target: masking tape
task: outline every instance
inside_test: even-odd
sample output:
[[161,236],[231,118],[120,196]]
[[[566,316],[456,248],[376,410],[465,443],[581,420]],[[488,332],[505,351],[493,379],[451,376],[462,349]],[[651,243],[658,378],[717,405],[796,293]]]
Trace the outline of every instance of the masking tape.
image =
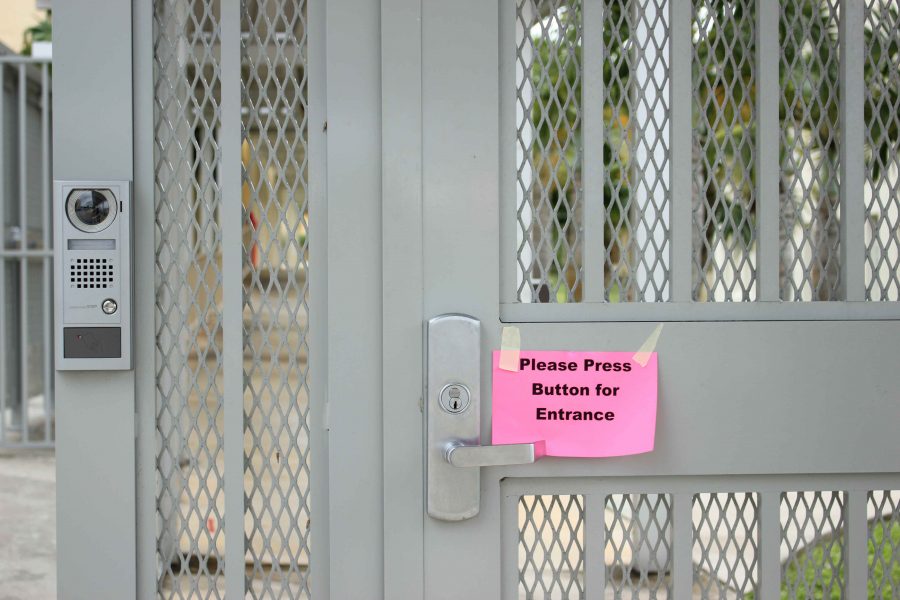
[[521,341],[520,332],[517,326],[504,326],[502,329],[499,368],[504,370],[516,372],[519,371],[519,361]]
[[638,363],[641,367],[645,367],[650,359],[651,355],[654,351],[663,328],[665,324],[661,323],[657,325],[657,326],[633,356],[633,360]]

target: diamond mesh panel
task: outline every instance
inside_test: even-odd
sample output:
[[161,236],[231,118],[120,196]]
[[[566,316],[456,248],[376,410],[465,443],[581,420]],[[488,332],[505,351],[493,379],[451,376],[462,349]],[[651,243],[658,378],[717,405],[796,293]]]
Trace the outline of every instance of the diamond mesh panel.
[[221,527],[223,510],[222,391],[221,352],[222,348],[221,251],[218,211],[220,196],[216,172],[221,155],[215,138],[219,122],[219,85],[218,4],[189,0],[157,0],[154,6],[155,235],[156,255],[156,331],[157,545],[160,596],[168,598],[222,598],[224,533]]
[[897,159],[900,149],[900,63],[900,14],[895,0],[867,0],[865,10],[865,67],[864,71],[866,136],[866,225],[865,236],[866,250],[865,283],[867,300],[900,301],[900,241],[897,235],[900,223],[900,170]]
[[738,597],[743,597],[754,589],[758,576],[759,555],[758,540],[758,495],[751,493],[696,494],[693,499],[693,534],[694,586],[699,590],[701,598],[726,598],[736,592]]
[[603,22],[605,103],[604,108],[604,202],[606,209],[605,237],[607,244],[605,271],[607,301],[664,301],[669,299],[669,143],[669,44],[668,3],[661,0],[629,0],[608,3]]
[[520,498],[518,508],[519,538],[518,550],[519,592],[521,597],[528,599],[567,599],[577,600],[584,597],[584,552],[583,531],[584,519],[583,496],[553,495],[549,496],[524,496]]
[[664,494],[612,494],[606,498],[606,571],[607,598],[611,591],[614,599],[672,598],[671,580],[666,575],[672,568],[672,543],[671,496]]
[[582,34],[581,7],[579,0],[516,0],[516,118],[517,218],[518,230],[517,267],[520,273],[517,297],[521,302],[572,302],[581,300],[582,284],[583,207],[581,181],[582,156],[581,133],[582,122],[581,93],[582,72],[581,57]]
[[868,533],[868,597],[873,598],[900,598],[900,491],[879,490],[868,492],[868,513],[871,518]]
[[693,0],[693,88],[694,92],[693,165],[694,179],[698,184],[693,191],[693,297],[700,301],[756,301],[756,191],[755,187],[756,139],[756,0],[739,0],[727,3],[713,0]]
[[260,0],[242,2],[243,52],[247,75],[242,78],[243,116],[244,209],[247,218],[244,243],[245,264],[244,303],[245,517],[248,569],[248,593],[250,597],[308,598],[310,507],[309,469],[308,306],[307,102],[306,3],[293,0]]
[[844,493],[834,491],[812,492],[786,492],[781,495],[782,556],[787,555],[788,559],[783,565],[782,584],[789,598],[844,598]]
[[799,301],[840,299],[839,162],[839,81],[838,0],[804,1],[785,0],[781,6],[780,24],[782,49],[780,63],[782,88],[781,107],[781,151],[782,163],[780,235],[781,255],[781,299]]

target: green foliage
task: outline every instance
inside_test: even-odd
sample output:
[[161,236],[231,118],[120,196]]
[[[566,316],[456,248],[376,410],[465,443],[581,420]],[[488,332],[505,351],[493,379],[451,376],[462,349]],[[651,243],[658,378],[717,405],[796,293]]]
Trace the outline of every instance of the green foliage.
[[[727,239],[738,234],[745,247],[752,241],[756,207],[751,201],[756,183],[756,173],[751,140],[756,138],[756,121],[754,117],[756,102],[756,84],[754,78],[755,56],[746,51],[755,49],[754,12],[751,2],[708,2],[698,10],[692,26],[692,38],[696,55],[692,68],[697,100],[693,120],[698,146],[705,153],[703,167],[706,171],[702,179],[708,188],[701,191],[716,208],[705,234],[709,242],[719,228]],[[718,203],[712,201],[718,195]]]
[[896,4],[890,4],[871,27],[867,27],[864,32],[867,45],[870,49],[870,56],[865,65],[864,78],[865,84],[870,93],[864,107],[864,116],[873,145],[869,150],[873,178],[879,179],[882,175],[882,171],[889,163],[897,152],[898,139],[900,139],[896,117],[897,101],[900,96],[900,83],[896,75],[896,66],[900,61],[900,37],[897,33],[897,28],[900,24],[900,11]]
[[[842,565],[840,547],[835,544],[830,551],[830,561],[825,560],[823,544],[817,543],[803,552],[798,559],[811,551],[812,555],[809,560],[791,561],[783,576],[797,591],[796,596],[791,599],[786,586],[783,582],[780,595],[782,600],[804,600],[811,598],[818,600],[842,600],[840,585],[828,592],[836,575],[830,564]],[[892,600],[900,590],[900,557],[893,556],[893,549],[900,547],[900,523],[894,522],[890,529],[890,544],[883,544],[886,531],[884,521],[873,524],[872,541],[868,545],[868,557],[867,564],[873,574],[867,585],[867,596],[869,600],[876,600],[875,587],[872,580],[882,588],[880,600]],[[821,565],[822,582],[815,582],[815,565]],[[845,581],[843,567],[836,573],[840,580]],[[876,562],[875,547],[881,548],[881,554]],[[748,600],[754,600],[755,594],[751,592],[744,597]],[[806,587],[796,584],[801,580],[808,582]],[[890,566],[890,575],[884,572],[885,565]],[[802,574],[797,567],[801,562],[804,566]],[[805,591],[810,591],[813,595],[806,595]]]
[[[888,600],[900,596],[900,557],[894,555],[894,551],[900,547],[900,523],[894,522],[890,530],[890,543],[885,544],[885,522],[880,522],[874,528],[872,535],[873,543],[868,544],[869,562],[872,572],[872,578],[876,584],[883,587],[882,598]],[[868,584],[868,598],[875,599],[875,589],[871,580]],[[876,546],[882,550],[876,562],[875,551]],[[885,566],[889,566],[890,572],[885,574]]]
[[52,31],[51,12],[47,10],[47,16],[37,24],[25,30],[23,37],[23,46],[22,55],[31,56],[33,43],[35,42],[52,41]]
[[[842,565],[840,544],[834,544],[830,546],[827,560],[822,544],[817,544],[812,548],[811,557],[798,557],[805,560],[792,561],[785,573],[781,591],[781,600],[787,600],[791,598],[787,588],[795,589],[794,598],[798,600],[823,600],[827,598],[831,600],[842,600],[842,587],[840,582],[845,580],[842,566],[835,574],[833,565]],[[819,568],[821,577],[817,578],[816,567]],[[802,572],[798,570],[798,564],[803,564]]]

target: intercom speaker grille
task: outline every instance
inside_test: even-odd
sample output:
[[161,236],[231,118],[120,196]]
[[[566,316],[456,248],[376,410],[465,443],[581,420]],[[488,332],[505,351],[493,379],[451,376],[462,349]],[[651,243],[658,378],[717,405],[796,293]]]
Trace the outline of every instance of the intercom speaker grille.
[[103,289],[113,287],[115,274],[114,266],[110,260],[103,258],[79,258],[70,263],[69,282],[77,288],[82,289]]

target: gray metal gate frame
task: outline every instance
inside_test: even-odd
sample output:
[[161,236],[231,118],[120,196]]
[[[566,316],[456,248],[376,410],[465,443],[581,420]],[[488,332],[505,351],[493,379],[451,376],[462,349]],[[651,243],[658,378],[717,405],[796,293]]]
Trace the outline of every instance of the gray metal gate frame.
[[[312,200],[323,235],[312,238],[313,250],[324,265],[313,285],[318,290],[313,353],[321,357],[313,379],[312,445],[315,456],[314,517],[318,522],[313,553],[318,580],[313,597],[362,598],[383,594],[387,598],[421,598],[436,591],[426,574],[437,561],[425,538],[435,532],[465,548],[471,528],[425,521],[422,490],[422,324],[427,316],[464,309],[499,327],[502,318],[526,322],[536,337],[554,325],[501,306],[497,273],[501,273],[500,246],[481,256],[480,248],[464,250],[451,264],[441,264],[436,248],[451,240],[455,225],[476,228],[470,234],[490,241],[499,227],[496,176],[500,153],[482,153],[497,146],[498,132],[489,108],[474,106],[472,122],[462,118],[473,101],[449,85],[477,55],[497,58],[496,44],[470,43],[451,73],[424,68],[440,49],[460,16],[482,14],[478,0],[451,3],[384,0],[380,6],[349,0],[317,8],[310,33],[323,54],[314,61],[320,105],[311,118],[311,142],[321,149]],[[56,6],[54,179],[133,179],[136,211],[136,370],[109,374],[57,373],[59,590],[61,598],[153,598],[156,592],[155,363],[153,299],[152,16],[150,3],[85,0]],[[239,17],[235,2],[223,10],[223,32],[235,39],[223,49],[223,85],[228,89],[223,137],[239,139]],[[553,492],[592,472],[576,462],[556,461],[539,470],[493,471],[484,475],[489,517],[501,514],[501,478],[554,477]],[[240,440],[242,432],[241,332],[235,327],[226,334],[226,435]],[[233,149],[225,151],[224,235],[240,240],[240,155]],[[240,323],[240,243],[226,250],[225,312]],[[473,153],[441,154],[440,124],[451,128],[455,117],[472,136]],[[226,493],[226,528],[243,532],[243,491],[239,484]],[[226,480],[242,481],[242,445],[226,443]],[[486,206],[485,218],[472,224],[472,212],[436,202],[436,192],[462,194],[464,207]],[[497,34],[497,16],[488,10],[481,20],[464,20],[481,41]],[[830,317],[896,316],[890,307],[857,311],[843,305],[828,309]],[[597,317],[555,306],[567,332],[577,335],[580,321]],[[226,576],[228,595],[243,595],[244,570],[232,569]],[[243,565],[243,543],[229,544],[225,562]],[[500,554],[488,556],[481,568],[500,578]],[[504,490],[538,490],[527,482],[508,481]],[[499,518],[483,532],[501,543]],[[448,570],[437,579],[464,579],[470,575]],[[854,589],[860,584],[860,566],[850,565]],[[661,317],[621,313],[630,322]],[[851,498],[850,519],[859,524],[860,512]],[[853,533],[850,545],[858,550],[866,541]],[[105,36],[83,35],[103,23]],[[866,482],[895,484],[892,474]],[[479,272],[469,279],[471,264],[479,264]],[[497,98],[498,90],[490,86],[485,96]],[[485,590],[499,589],[499,582],[488,582]],[[484,343],[496,346],[496,331]],[[660,483],[634,479],[637,486]]]
[[[514,16],[514,3],[501,1],[486,10],[479,0],[424,0],[404,25],[422,22],[420,39],[384,41],[384,50],[401,47],[413,56],[389,55],[408,69],[392,71],[385,60],[386,90],[401,89],[418,99],[418,135],[388,135],[404,122],[399,104],[411,115],[416,107],[398,94],[384,100],[385,162],[384,214],[410,226],[405,232],[385,221],[385,288],[401,309],[385,304],[385,376],[394,398],[384,391],[386,469],[400,473],[421,472],[421,431],[406,413],[403,396],[414,391],[414,383],[396,375],[422,355],[409,332],[413,320],[454,312],[472,315],[483,323],[483,356],[499,346],[501,325],[516,324],[521,330],[524,349],[636,349],[654,328],[648,321],[667,322],[661,342],[660,418],[655,452],[643,456],[602,460],[545,459],[534,465],[481,469],[482,514],[469,521],[451,524],[417,518],[422,507],[412,505],[422,480],[397,480],[384,492],[417,516],[385,513],[385,545],[393,552],[402,552],[401,531],[422,529],[420,554],[424,579],[418,598],[515,598],[518,594],[516,501],[526,494],[591,495],[594,510],[608,493],[674,493],[675,598],[690,597],[692,524],[689,516],[693,494],[760,490],[762,500],[762,597],[779,592],[780,566],[771,551],[780,542],[777,491],[838,490],[845,493],[849,560],[846,597],[857,598],[865,585],[866,489],[898,489],[896,436],[879,422],[897,422],[897,407],[882,390],[895,388],[896,377],[886,357],[895,346],[898,310],[896,302],[864,303],[862,244],[848,244],[845,302],[779,302],[777,245],[766,244],[759,302],[707,304],[692,302],[691,265],[691,155],[691,14],[684,3],[671,3],[672,53],[672,237],[672,302],[542,304],[516,301],[514,206],[509,192],[517,170],[507,160],[517,132],[508,117],[515,88],[508,79],[515,57],[514,44],[498,45]],[[820,365],[811,358],[837,355],[884,379],[869,387],[853,368],[839,371],[868,391],[865,417],[839,398],[857,397],[849,387],[831,391],[814,385],[778,401],[794,380],[784,374],[762,377],[744,360],[819,372]],[[859,233],[860,197],[862,165],[860,147],[862,89],[856,71],[843,80],[842,113],[848,128],[843,198],[849,230]],[[766,45],[758,60],[777,59],[778,4],[761,0]],[[727,373],[765,383],[756,395],[731,395],[721,377],[699,377],[698,364],[708,373]],[[788,434],[785,424],[806,422],[798,407],[817,398],[835,414]],[[861,32],[861,5],[847,2],[841,28]],[[594,555],[588,596],[602,598],[603,569]],[[764,176],[765,196],[761,227],[773,225],[772,180]],[[400,217],[401,197],[411,198],[422,193],[422,211]],[[422,163],[409,162],[406,174],[392,168],[391,154],[422,157]],[[850,65],[861,59],[859,38],[841,48]],[[408,440],[388,437],[388,423],[412,428]],[[596,511],[586,524],[585,538],[603,527]],[[769,147],[778,143],[770,120],[762,128]],[[688,387],[694,372],[705,388],[693,398]],[[482,414],[482,440],[490,438],[489,407]],[[840,365],[822,366],[820,379],[831,379]],[[764,100],[768,117],[776,116],[770,90]],[[482,369],[481,389],[490,387],[490,369]],[[772,416],[768,428],[750,413]],[[586,16],[601,3],[583,2]],[[590,547],[596,550],[602,536],[593,535]],[[866,453],[851,451],[865,443]],[[771,170],[772,151],[764,156]],[[401,255],[401,246],[416,258]]]
[[[56,372],[57,408],[57,583],[60,598],[127,598],[135,595],[135,560],[136,468],[135,455],[136,417],[135,390],[140,370],[105,373]],[[66,2],[54,7],[54,124],[53,179],[110,179],[133,180],[134,116],[132,81],[132,15],[130,3],[93,0],[86,2]],[[137,297],[150,297],[152,285],[137,285]],[[138,219],[147,219],[149,207],[138,202]],[[151,357],[142,346],[137,351],[143,365]],[[102,24],[104,35],[85,35],[84,31],[95,31]],[[144,231],[138,237],[139,246],[147,240]],[[98,570],[97,565],[115,565],[115,568]],[[138,334],[148,334],[144,326],[139,324]]]
[[[153,18],[151,2],[87,0],[55,5],[54,179],[132,179],[135,211],[135,370],[109,373],[56,372],[58,407],[58,589],[60,598],[155,598],[159,559],[156,547],[156,396],[154,308]],[[310,4],[310,211],[317,228],[309,240],[317,269],[311,280],[311,369],[312,537],[313,598],[363,598],[384,587],[382,544],[383,489],[381,407],[382,363],[374,349],[381,346],[381,162],[379,6],[354,0],[344,3]],[[225,319],[231,323],[241,323],[241,297],[240,18],[238,2],[222,3],[222,138],[237,141],[223,147],[223,240],[229,240],[223,258]],[[224,528],[244,532],[242,328],[226,326],[223,363],[225,378],[225,480],[239,483],[226,486]],[[227,596],[242,597],[246,581],[243,567],[225,570]],[[225,563],[244,566],[244,535],[231,535],[225,551]],[[102,24],[104,35],[83,35]]]

